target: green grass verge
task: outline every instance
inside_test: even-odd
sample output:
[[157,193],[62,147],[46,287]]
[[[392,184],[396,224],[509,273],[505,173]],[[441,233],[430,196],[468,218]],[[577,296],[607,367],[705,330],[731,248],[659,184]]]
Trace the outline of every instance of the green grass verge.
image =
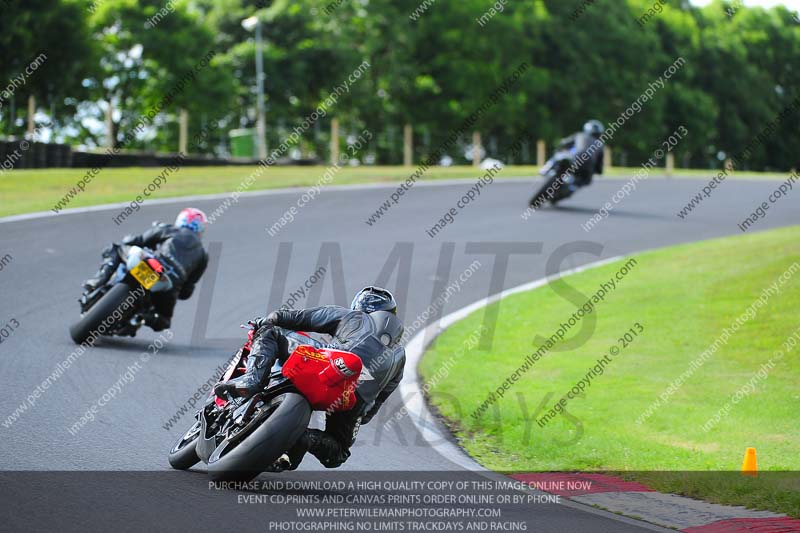
[[[587,317],[518,379],[499,401],[475,419],[471,414],[542,344],[535,336],[551,336],[576,310],[576,305],[613,277],[623,263],[608,265],[502,300],[492,348],[484,352],[467,340],[481,327],[486,310],[479,310],[446,331],[423,357],[419,371],[429,387],[429,400],[449,424],[459,442],[473,458],[491,469],[506,471],[621,471],[658,489],[716,501],[800,515],[800,345],[776,360],[765,378],[752,382],[755,391],[742,397],[708,432],[702,428],[770,360],[788,338],[800,332],[796,311],[800,305],[800,266],[795,274],[703,364],[690,373],[681,387],[639,424],[637,420],[681,374],[756,300],[763,291],[800,258],[800,226],[647,252],[635,257],[637,264]],[[638,322],[645,329],[590,382],[583,395],[567,401],[566,410],[541,428],[534,418],[540,419]],[[750,478],[719,471],[738,471],[746,447],[757,447],[760,470],[795,472]],[[576,347],[565,345],[592,317],[597,321],[586,343]],[[586,295],[565,300],[566,285]],[[546,408],[536,412],[547,397]]]
[[[50,210],[85,175],[87,169],[64,169],[19,170],[0,173],[0,216]],[[107,168],[98,173],[81,193],[70,201],[69,207],[77,207],[131,201],[161,172],[160,168],[133,168]],[[237,189],[258,167],[229,167],[185,167],[167,177],[167,182],[151,198],[165,198],[201,194],[225,193]],[[311,167],[273,167],[264,171],[248,190],[252,191],[277,188],[315,185],[326,170],[325,166]],[[363,167],[343,167],[334,177],[331,184],[350,184],[400,182],[408,178],[417,169],[400,167]],[[479,177],[482,172],[472,167],[461,166],[457,167],[431,167],[422,180],[432,180]],[[500,176],[530,177],[538,174],[538,166],[508,166]],[[710,179],[713,171],[676,170],[676,177],[699,176]],[[609,173],[611,177],[630,177],[636,169],[613,168]],[[741,177],[779,178],[783,176],[772,174],[742,174]]]

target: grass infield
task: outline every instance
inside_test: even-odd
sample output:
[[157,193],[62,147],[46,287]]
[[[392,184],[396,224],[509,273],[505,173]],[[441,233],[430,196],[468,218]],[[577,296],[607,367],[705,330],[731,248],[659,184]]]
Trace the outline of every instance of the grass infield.
[[[496,334],[487,352],[473,339],[482,326],[485,310],[479,310],[445,331],[421,360],[420,373],[427,384],[429,400],[470,455],[486,467],[504,471],[616,471],[658,489],[722,503],[783,512],[800,518],[800,324],[797,313],[800,302],[800,226],[673,247],[636,255],[637,264],[574,329],[517,378],[500,399],[481,411],[479,407],[582,303],[618,272],[624,261],[577,274],[535,290],[509,297],[500,302]],[[760,478],[729,474],[740,469],[746,447],[757,448]],[[590,375],[591,384],[565,404],[563,412],[540,424],[551,408],[580,381]],[[789,268],[792,272],[761,306],[753,305]],[[616,347],[619,353],[597,371],[598,361]],[[731,326],[744,314],[745,318],[735,329]],[[583,342],[571,342],[577,335],[586,337]],[[700,356],[717,342],[712,354]],[[726,327],[732,333],[720,342]],[[626,331],[631,339],[624,348]]]
[[[0,172],[0,216],[51,210],[84,176],[89,169],[67,168],[65,169],[17,170]],[[67,208],[133,201],[164,169],[156,167],[148,168],[102,168],[85,186],[85,190],[75,195],[68,203]],[[168,174],[165,183],[149,197],[162,198],[230,192],[236,190],[259,167],[249,166],[230,166],[226,167],[184,167]],[[251,191],[290,187],[304,187],[316,185],[326,172],[327,167],[286,167],[269,167],[246,190]],[[330,185],[402,182],[414,173],[418,167],[342,167],[332,178]],[[420,180],[424,181],[461,178],[478,178],[485,172],[469,166],[452,167],[431,167]],[[532,177],[538,175],[538,166],[508,166],[500,173],[498,177]],[[677,170],[675,177],[697,177],[708,181],[717,173],[712,170]],[[734,177],[786,179],[782,174],[746,173],[737,173]],[[637,169],[615,168],[608,173],[609,177],[620,178],[633,176]]]

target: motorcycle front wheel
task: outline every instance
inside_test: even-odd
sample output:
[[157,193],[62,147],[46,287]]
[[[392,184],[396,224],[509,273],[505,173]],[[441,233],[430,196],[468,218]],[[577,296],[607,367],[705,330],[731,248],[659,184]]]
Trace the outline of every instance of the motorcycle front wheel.
[[171,449],[168,456],[168,460],[172,468],[179,470],[187,470],[201,461],[196,452],[196,445],[198,437],[200,433],[201,425],[197,420],[189,430],[176,440]]
[[558,198],[560,189],[566,185],[562,184],[556,188],[555,185],[559,180],[559,176],[557,175],[546,180],[544,184],[533,197],[529,200],[529,206],[534,209],[537,209],[541,207],[547,202],[556,202],[562,198]]

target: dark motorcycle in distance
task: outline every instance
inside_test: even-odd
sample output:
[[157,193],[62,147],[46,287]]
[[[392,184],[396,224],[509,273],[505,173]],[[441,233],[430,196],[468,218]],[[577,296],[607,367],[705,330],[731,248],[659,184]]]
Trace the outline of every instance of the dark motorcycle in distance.
[[570,170],[575,161],[576,151],[574,147],[560,146],[551,158],[545,164],[539,172],[545,179],[545,183],[531,199],[529,203],[530,208],[537,209],[549,202],[553,205],[571,196],[574,192],[575,175]]
[[80,344],[86,341],[94,334],[125,336],[133,337],[144,322],[144,315],[154,312],[149,294],[156,292],[171,290],[173,285],[166,265],[157,259],[153,251],[138,246],[122,245],[117,248],[121,261],[117,269],[105,284],[92,291],[84,293],[79,300],[82,313],[79,321],[70,326],[70,335],[75,343]]
[[[355,388],[362,369],[362,360],[353,353],[320,347],[320,343],[303,333],[280,329],[289,342],[288,357],[284,363],[277,362],[273,368],[268,383],[261,391],[249,398],[235,397],[228,393],[222,398],[212,391],[204,406],[195,414],[196,421],[173,445],[168,455],[169,464],[175,469],[187,470],[201,461],[207,464],[209,477],[214,481],[248,481],[267,470],[293,446],[308,426],[313,410],[331,412],[351,410],[356,403]],[[244,374],[246,361],[251,349],[254,331],[251,322],[247,341],[238,351],[228,368],[219,381],[225,381]]]

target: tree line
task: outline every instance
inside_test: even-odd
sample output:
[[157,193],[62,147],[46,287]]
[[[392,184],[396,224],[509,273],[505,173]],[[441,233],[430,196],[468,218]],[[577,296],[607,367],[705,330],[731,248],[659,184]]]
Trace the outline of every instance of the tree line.
[[[263,23],[267,135],[270,146],[278,145],[365,62],[370,66],[295,143],[291,154],[327,159],[331,118],[338,119],[345,142],[349,132],[370,131],[375,135],[359,154],[364,161],[388,164],[402,163],[403,126],[413,125],[415,162],[426,161],[492,98],[521,64],[530,66],[472,122],[489,156],[520,163],[535,161],[535,147],[511,152],[519,139],[545,139],[549,144],[577,129],[589,117],[613,124],[637,101],[642,104],[613,135],[615,164],[643,164],[670,133],[683,126],[689,133],[674,150],[678,165],[711,168],[747,149],[748,157],[738,159],[744,168],[785,170],[799,165],[800,20],[788,8],[747,8],[737,1],[717,0],[699,9],[686,0],[433,0],[288,0],[5,0],[0,18],[0,136],[23,136],[28,126],[30,96],[34,97],[36,122],[51,122],[55,140],[91,148],[107,146],[108,132],[127,149],[176,151],[179,137],[178,117],[183,109],[190,131],[213,131],[188,147],[191,152],[225,154],[228,130],[255,127],[255,42],[241,21],[256,14]],[[463,163],[473,134],[465,132],[447,155]],[[171,96],[143,130],[130,135],[150,109],[163,102],[166,94]],[[681,59],[681,68],[661,84],[666,69]],[[191,72],[192,78],[178,93],[172,89]],[[641,95],[656,85],[655,94],[642,103]],[[211,53],[211,60],[200,69],[197,64]],[[769,135],[753,142],[768,125]]]

